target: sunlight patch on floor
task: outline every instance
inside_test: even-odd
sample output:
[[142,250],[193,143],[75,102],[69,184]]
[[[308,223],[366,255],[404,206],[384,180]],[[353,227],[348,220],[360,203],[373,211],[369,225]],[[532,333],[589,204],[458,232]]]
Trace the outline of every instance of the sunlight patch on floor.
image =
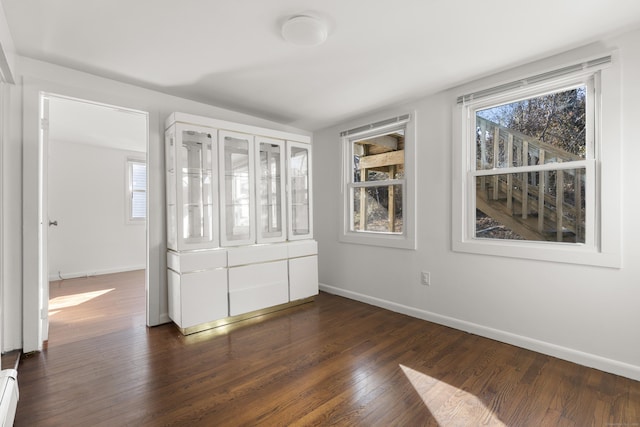
[[477,397],[470,393],[403,365],[399,365],[403,372],[440,426],[457,425],[461,422],[467,422],[479,425],[505,427],[504,423]]
[[50,299],[49,304],[49,316],[58,313],[61,309],[76,306],[91,300],[107,293],[114,290],[116,288],[110,288],[112,289],[107,289],[96,291],[81,293],[71,295],[61,296]]

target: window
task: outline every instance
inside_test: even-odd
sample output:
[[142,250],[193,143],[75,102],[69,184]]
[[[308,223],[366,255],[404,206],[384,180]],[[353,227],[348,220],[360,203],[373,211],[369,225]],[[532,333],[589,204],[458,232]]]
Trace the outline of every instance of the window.
[[413,217],[414,202],[413,189],[414,129],[410,115],[404,115],[342,132],[344,170],[343,199],[344,226],[341,240],[348,242],[378,245],[403,248],[415,248]]
[[131,159],[127,161],[127,222],[133,222],[144,221],[146,218],[146,165],[144,161]]
[[[460,142],[454,153],[459,171],[454,170],[454,215],[458,220],[454,225],[453,245],[455,250],[509,256],[516,256],[581,263],[610,264],[610,259],[583,257],[585,253],[602,254],[602,180],[599,174],[604,146],[600,139],[602,120],[601,73],[612,57],[606,57],[458,98]],[[618,142],[606,140],[613,148]]]
[[593,230],[586,230],[586,224],[593,225],[593,192],[586,194],[586,183],[594,172],[593,128],[595,119],[593,110],[594,90],[594,75],[585,80],[546,94],[498,105],[471,109],[475,114],[475,168],[470,169],[471,191],[475,190],[475,205],[474,237],[488,239],[508,239],[584,243],[594,235]]

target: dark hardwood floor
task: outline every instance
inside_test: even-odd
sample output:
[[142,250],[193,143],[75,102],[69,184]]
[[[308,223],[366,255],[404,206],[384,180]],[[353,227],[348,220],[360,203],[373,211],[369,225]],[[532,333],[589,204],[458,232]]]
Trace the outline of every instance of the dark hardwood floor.
[[357,425],[366,426],[475,426],[479,425],[530,426],[640,426],[640,383],[501,343],[321,292],[315,302],[222,328],[184,337],[171,325],[145,328],[143,271],[52,283],[51,298],[80,294],[79,298],[59,298],[59,312],[52,314],[48,350],[21,359],[19,370],[20,397],[15,426],[190,426],[194,425],[217,426]]

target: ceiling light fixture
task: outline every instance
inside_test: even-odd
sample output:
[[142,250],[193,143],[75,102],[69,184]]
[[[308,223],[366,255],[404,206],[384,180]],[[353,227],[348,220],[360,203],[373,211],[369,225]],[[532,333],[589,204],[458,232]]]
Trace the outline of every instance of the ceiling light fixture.
[[313,46],[322,44],[326,40],[328,33],[326,22],[314,17],[305,15],[298,15],[290,18],[282,25],[282,35],[285,40],[293,44],[303,46]]

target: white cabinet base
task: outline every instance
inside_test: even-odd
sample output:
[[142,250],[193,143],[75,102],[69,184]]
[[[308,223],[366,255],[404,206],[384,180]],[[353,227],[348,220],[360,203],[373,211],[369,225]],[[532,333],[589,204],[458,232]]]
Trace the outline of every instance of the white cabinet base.
[[178,328],[183,335],[188,335],[243,321],[256,317],[288,309],[297,306],[313,302],[316,297],[310,297],[304,299],[269,307],[239,315],[231,316],[211,322],[201,324],[187,328]]
[[182,333],[186,335],[214,328],[312,301],[318,292],[317,244],[314,240],[255,245],[233,248],[184,252],[168,251],[169,315]]
[[317,255],[289,259],[289,284],[290,300],[293,301],[313,296],[318,294],[318,264]]
[[227,269],[219,269],[181,274],[168,269],[169,307],[169,316],[179,328],[187,328],[216,319],[228,317],[227,298]]

